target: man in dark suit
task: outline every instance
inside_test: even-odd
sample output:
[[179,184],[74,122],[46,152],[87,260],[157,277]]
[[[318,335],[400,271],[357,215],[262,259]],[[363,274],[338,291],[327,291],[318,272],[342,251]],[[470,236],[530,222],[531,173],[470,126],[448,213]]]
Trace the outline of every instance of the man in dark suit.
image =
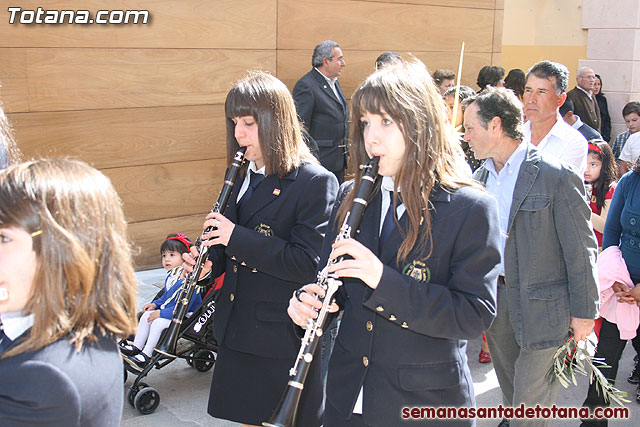
[[346,64],[340,46],[335,42],[328,40],[315,47],[312,59],[313,68],[296,83],[293,90],[293,96],[300,119],[311,138],[306,138],[309,146],[323,166],[335,174],[339,182],[343,183],[348,156],[348,141],[349,115],[347,103],[337,79]]
[[587,141],[590,141],[596,139],[602,139],[602,136],[593,128],[582,121],[579,115],[573,113],[575,108],[572,100],[568,96],[565,100],[564,104],[560,107],[559,111],[565,122],[577,130],[584,136]]
[[[486,333],[505,406],[514,407],[521,405],[551,407],[556,401],[559,381],[546,375],[551,368],[557,348],[568,341],[570,327],[576,341],[584,340],[592,330],[598,311],[599,292],[595,272],[596,243],[590,221],[590,209],[586,202],[582,177],[550,155],[540,152],[531,144],[522,141],[522,107],[513,93],[504,89],[488,89],[476,97],[465,101],[464,123],[465,137],[478,159],[488,159],[474,174],[498,200],[503,257],[498,284],[498,304],[497,317]],[[548,426],[552,420],[530,419],[513,419],[510,424],[520,426]],[[499,426],[508,426],[510,421],[504,420]]]

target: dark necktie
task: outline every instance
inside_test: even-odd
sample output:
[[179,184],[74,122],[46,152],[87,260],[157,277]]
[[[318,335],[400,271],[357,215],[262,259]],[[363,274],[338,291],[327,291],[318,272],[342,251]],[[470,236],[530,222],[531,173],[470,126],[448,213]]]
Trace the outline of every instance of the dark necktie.
[[0,354],[4,352],[5,350],[12,342],[4,333],[0,323]]
[[264,179],[264,175],[256,172],[250,171],[250,180],[249,185],[247,189],[241,198],[238,204],[238,207],[241,207],[251,196],[255,190],[262,181]]
[[[394,218],[393,196],[393,192],[389,191],[390,201],[389,208],[388,208],[384,219],[379,241],[380,244],[381,249],[387,241],[390,236],[396,225]],[[400,199],[398,206],[402,204]],[[397,205],[396,208],[397,211]]]

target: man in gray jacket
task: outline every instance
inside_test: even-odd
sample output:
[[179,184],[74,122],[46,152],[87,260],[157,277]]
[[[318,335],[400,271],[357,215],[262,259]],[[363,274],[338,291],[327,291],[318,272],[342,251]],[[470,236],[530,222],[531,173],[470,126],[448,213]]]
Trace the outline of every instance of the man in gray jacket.
[[[498,200],[503,246],[502,266],[498,282],[498,310],[496,319],[486,334],[501,389],[505,406],[516,407],[520,405],[551,407],[556,401],[559,381],[546,375],[552,365],[555,350],[570,338],[570,329],[576,342],[585,339],[592,330],[598,312],[599,294],[595,269],[596,243],[590,222],[590,209],[586,202],[582,179],[572,170],[553,157],[542,154],[532,145],[522,142],[522,108],[512,92],[502,89],[489,89],[465,102],[464,122],[466,139],[477,158],[488,160],[474,174]],[[531,419],[504,420],[500,425],[550,425],[551,420]]]

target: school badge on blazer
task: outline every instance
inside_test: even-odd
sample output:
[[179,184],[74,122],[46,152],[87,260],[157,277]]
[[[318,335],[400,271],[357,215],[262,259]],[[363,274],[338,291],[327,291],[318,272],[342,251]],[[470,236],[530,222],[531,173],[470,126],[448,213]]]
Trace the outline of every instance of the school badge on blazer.
[[425,263],[415,260],[403,267],[402,273],[411,277],[420,282],[429,283],[431,274],[429,269]]
[[270,226],[263,223],[259,223],[261,224],[257,226],[253,229],[260,234],[268,237],[273,235],[274,234],[272,229]]

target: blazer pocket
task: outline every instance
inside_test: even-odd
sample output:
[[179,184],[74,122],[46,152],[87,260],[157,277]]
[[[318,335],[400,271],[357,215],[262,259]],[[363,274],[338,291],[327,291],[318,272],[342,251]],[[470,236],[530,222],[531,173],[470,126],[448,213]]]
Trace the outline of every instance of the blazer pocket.
[[551,340],[550,336],[559,333],[564,334],[564,328],[568,328],[570,319],[569,312],[570,312],[568,291],[567,289],[568,285],[566,281],[560,281],[556,282],[546,283],[529,286],[527,289],[527,295],[529,300],[526,309],[527,313],[525,316],[529,324],[537,326],[529,331],[532,336],[539,335],[541,340]]
[[551,196],[545,195],[528,195],[523,201],[519,209],[519,210],[524,211],[533,212],[541,210],[546,208],[550,206],[551,202]]
[[398,368],[398,379],[400,387],[406,391],[436,390],[440,389],[444,389],[456,386],[461,383],[461,374],[458,362],[447,363],[432,365],[402,366]]
[[256,316],[258,320],[268,322],[290,322],[290,319],[287,313],[287,307],[285,304],[275,303],[260,302],[256,304],[255,312],[256,310]]
[[527,288],[527,292],[529,299],[549,301],[555,300],[567,294],[567,283],[563,281],[556,282],[532,285]]

